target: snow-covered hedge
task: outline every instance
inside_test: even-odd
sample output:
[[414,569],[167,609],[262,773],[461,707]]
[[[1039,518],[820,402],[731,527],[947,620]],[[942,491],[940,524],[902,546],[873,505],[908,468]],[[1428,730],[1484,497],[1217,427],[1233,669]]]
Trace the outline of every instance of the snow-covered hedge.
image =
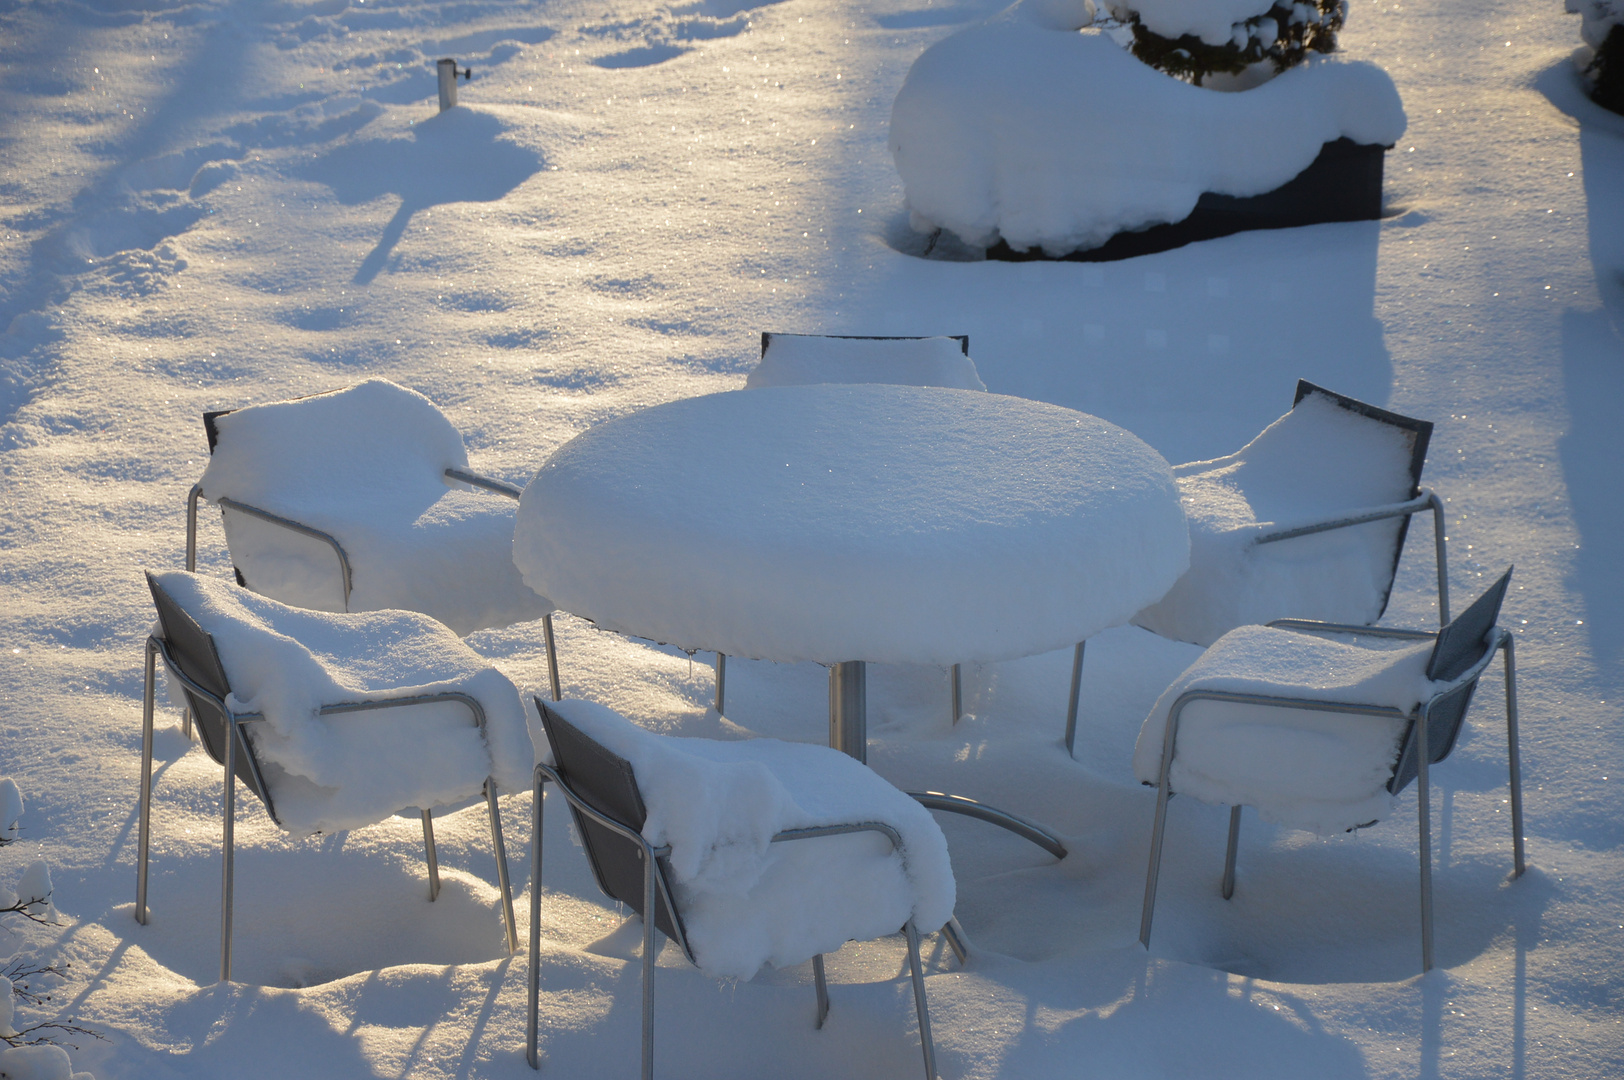
[[1583,64],[1583,72],[1589,84],[1591,95],[1598,103],[1624,115],[1624,0],[1566,0],[1566,11],[1581,15],[1581,36],[1592,51]]
[[1331,53],[1336,47],[1336,35],[1346,19],[1346,0],[1120,0],[1110,5],[1110,14],[1133,31],[1132,55],[1159,70],[1200,85],[1212,74],[1238,75],[1257,64],[1273,75],[1303,62],[1313,53]]
[[1187,218],[1205,191],[1245,198],[1279,188],[1312,163],[1324,144],[1345,136],[1358,143],[1392,145],[1407,126],[1402,104],[1390,77],[1375,65],[1316,56],[1246,93],[1219,94],[1168,77],[1137,60],[1101,31],[1081,28],[1092,18],[1087,5],[1063,0],[1024,0],[987,21],[964,29],[931,47],[915,61],[892,108],[890,146],[904,185],[913,227],[925,233],[945,227],[973,246],[990,246],[1001,238],[1019,251],[1039,247],[1054,255],[1101,245],[1114,234]]

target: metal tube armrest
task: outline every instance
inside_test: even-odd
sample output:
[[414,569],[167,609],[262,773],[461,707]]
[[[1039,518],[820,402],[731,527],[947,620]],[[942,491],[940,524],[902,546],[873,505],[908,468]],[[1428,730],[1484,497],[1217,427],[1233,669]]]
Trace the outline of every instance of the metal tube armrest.
[[348,611],[350,597],[352,589],[352,575],[350,562],[344,549],[338,540],[330,534],[268,511],[224,497],[214,500],[219,506],[241,512],[325,543],[331,547],[338,560],[342,581],[344,610]]
[[1406,640],[1434,640],[1438,633],[1431,631],[1422,631],[1357,624],[1334,623],[1302,619],[1280,619],[1266,623],[1268,627],[1313,634],[1344,634]]
[[467,470],[451,467],[444,470],[445,477],[516,500],[522,498],[522,489],[508,483]]
[[1450,619],[1445,517],[1441,498],[1430,489],[1421,488],[1415,498],[1400,503],[1390,504],[1336,517],[1264,533],[1253,542],[1260,545],[1396,517],[1404,517],[1429,510],[1433,513],[1439,597],[1439,625],[1446,625]]
[[334,715],[401,707],[407,707],[445,702],[458,702],[466,706],[473,715],[475,725],[483,732],[486,728],[486,714],[480,702],[472,696],[459,692],[450,691],[421,694],[412,694],[389,698],[371,699],[359,702],[347,702],[321,706],[319,715]]

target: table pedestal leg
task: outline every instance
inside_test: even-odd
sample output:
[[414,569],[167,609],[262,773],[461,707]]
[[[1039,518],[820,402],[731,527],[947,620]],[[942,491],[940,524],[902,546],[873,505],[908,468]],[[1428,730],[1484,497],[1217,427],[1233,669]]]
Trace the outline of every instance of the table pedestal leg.
[[829,670],[829,745],[866,764],[866,664],[862,661],[850,661],[833,664]]

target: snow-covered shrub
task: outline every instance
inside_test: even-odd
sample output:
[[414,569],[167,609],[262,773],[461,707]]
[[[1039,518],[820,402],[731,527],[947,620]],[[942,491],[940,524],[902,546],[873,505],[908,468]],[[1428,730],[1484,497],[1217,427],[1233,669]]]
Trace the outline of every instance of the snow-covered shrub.
[[1161,71],[1200,86],[1209,77],[1217,74],[1238,75],[1257,65],[1267,65],[1273,75],[1303,62],[1312,53],[1331,53],[1336,47],[1336,36],[1346,18],[1346,0],[1118,0],[1110,5],[1111,14],[1132,32],[1131,52],[1140,60]]
[[[47,1004],[51,996],[34,990],[35,979],[61,979],[66,969],[21,953],[0,960],[0,1080],[95,1080],[91,1073],[74,1072],[67,1052],[58,1042],[65,1036],[103,1037],[74,1023],[46,1020],[17,1027],[16,1007],[20,1003],[34,1008]],[[13,914],[38,924],[56,922],[50,869],[43,859],[35,859],[26,867],[13,888],[0,884],[0,915]],[[0,778],[0,844],[7,844],[17,839],[18,823],[24,808],[20,789],[10,777]]]
[[1566,0],[1566,11],[1582,15],[1581,37],[1593,51],[1583,69],[1593,100],[1611,110],[1624,114],[1624,0]]

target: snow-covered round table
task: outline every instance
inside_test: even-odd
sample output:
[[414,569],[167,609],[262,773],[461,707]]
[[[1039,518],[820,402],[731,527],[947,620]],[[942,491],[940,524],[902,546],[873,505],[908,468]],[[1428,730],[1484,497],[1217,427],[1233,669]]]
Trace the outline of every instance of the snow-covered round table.
[[1066,647],[1125,621],[1169,590],[1188,564],[1188,531],[1168,462],[1137,437],[1097,417],[1038,401],[971,391],[869,384],[772,387],[677,400],[599,424],[566,443],[543,465],[522,495],[513,554],[526,583],[560,607],[607,628],[688,648],[786,662],[811,661],[831,665],[831,743],[862,759],[866,743],[862,661],[949,664],[1010,659]]

